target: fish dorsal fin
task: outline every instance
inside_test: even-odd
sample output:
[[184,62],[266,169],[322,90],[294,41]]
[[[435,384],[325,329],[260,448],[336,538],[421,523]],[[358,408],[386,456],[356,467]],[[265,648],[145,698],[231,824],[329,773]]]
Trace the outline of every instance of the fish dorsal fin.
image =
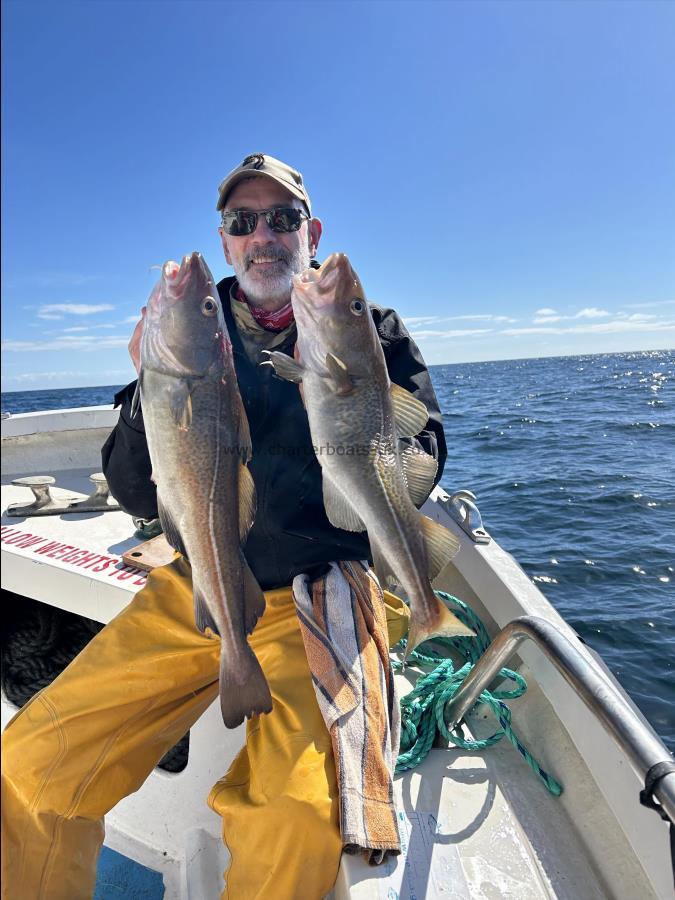
[[451,532],[428,517],[420,515],[420,524],[427,551],[429,581],[433,581],[450,560],[459,552],[460,544]]
[[327,516],[332,525],[347,531],[360,532],[365,530],[365,526],[360,518],[340,491],[324,473],[323,480],[323,498]]
[[215,635],[219,635],[219,630],[209,610],[205,600],[200,590],[195,585],[193,591],[194,613],[196,626],[199,631],[205,633],[207,627],[213,631]]
[[192,422],[192,384],[189,380],[177,379],[171,379],[171,383],[169,387],[169,405],[172,418],[180,430],[185,431],[189,430]]
[[437,470],[437,462],[434,458],[419,447],[414,445],[406,445],[401,442],[400,453],[403,470],[409,494],[414,505],[418,507],[422,505],[431,492]]
[[157,502],[159,519],[167,541],[174,549],[180,553],[188,560],[188,557],[180,530],[167,508],[162,503],[158,495]]
[[274,369],[276,375],[285,380],[295,383],[301,383],[305,371],[304,367],[294,359],[282,352],[278,351],[269,351],[265,350],[260,353],[266,357],[259,365],[264,366],[271,365]]
[[256,501],[256,494],[253,478],[248,468],[243,464],[239,466],[239,533],[240,541],[243,542],[248,534],[253,524],[255,515]]
[[341,359],[331,352],[326,353],[326,365],[332,381],[335,387],[336,395],[344,396],[353,392],[354,386],[346,365]]
[[427,423],[429,417],[426,406],[408,391],[392,382],[390,386],[390,394],[397,431],[399,437],[409,437],[417,435]]

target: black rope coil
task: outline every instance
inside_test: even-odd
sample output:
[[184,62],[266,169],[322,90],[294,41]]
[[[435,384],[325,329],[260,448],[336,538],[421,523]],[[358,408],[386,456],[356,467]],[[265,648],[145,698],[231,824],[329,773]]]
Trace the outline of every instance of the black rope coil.
[[[0,669],[0,682],[4,696],[20,709],[38,692],[50,684],[104,626],[100,623],[10,592],[2,590],[3,610],[1,639],[2,663]],[[189,749],[189,732],[158,762],[158,767],[170,772],[181,772],[187,764]]]

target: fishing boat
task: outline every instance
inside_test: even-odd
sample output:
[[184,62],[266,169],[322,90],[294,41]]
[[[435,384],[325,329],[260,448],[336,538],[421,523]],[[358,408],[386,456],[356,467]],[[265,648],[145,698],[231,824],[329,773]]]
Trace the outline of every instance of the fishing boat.
[[[670,837],[675,819],[675,780],[670,753],[595,652],[585,645],[506,551],[485,531],[473,495],[463,490],[451,495],[437,487],[423,510],[451,530],[460,542],[460,552],[434,582],[437,589],[464,602],[486,629],[492,643],[442,710],[450,733],[461,736],[462,746],[439,738],[419,764],[395,778],[403,852],[377,868],[357,857],[344,854],[332,898],[346,898],[532,898],[670,900],[674,898]],[[109,406],[12,415],[2,420],[2,587],[14,603],[36,603],[103,624],[113,619],[145,582],[146,572],[121,559],[141,542],[132,518],[112,505],[99,476],[100,450],[119,414]],[[208,900],[220,896],[227,859],[219,818],[206,807],[206,796],[244,743],[244,728],[224,730],[217,702],[190,730],[188,758],[181,772],[156,768],[139,791],[119,803],[108,815],[96,897]],[[527,691],[507,703],[517,740],[491,743],[484,739],[500,728],[486,704],[473,704],[506,665],[527,681]],[[414,665],[396,674],[403,695],[412,691],[416,673]],[[16,712],[16,706],[2,695],[2,728]],[[20,516],[7,514],[8,506],[29,506]],[[483,741],[482,749],[466,750],[470,740]],[[655,784],[644,794],[647,775]]]

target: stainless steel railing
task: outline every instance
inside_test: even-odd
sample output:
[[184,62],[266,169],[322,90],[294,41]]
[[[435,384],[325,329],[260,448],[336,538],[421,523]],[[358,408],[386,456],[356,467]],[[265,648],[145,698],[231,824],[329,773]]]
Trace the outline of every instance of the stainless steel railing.
[[[626,754],[633,769],[643,784],[647,773],[656,763],[673,761],[665,746],[653,730],[641,720],[622,695],[594,662],[588,660],[555,625],[539,617],[525,616],[514,620],[500,631],[471,672],[454,698],[446,704],[444,716],[449,727],[454,729],[523,641],[530,639],[542,650]],[[672,822],[675,822],[675,773],[664,776],[658,783],[653,793]]]

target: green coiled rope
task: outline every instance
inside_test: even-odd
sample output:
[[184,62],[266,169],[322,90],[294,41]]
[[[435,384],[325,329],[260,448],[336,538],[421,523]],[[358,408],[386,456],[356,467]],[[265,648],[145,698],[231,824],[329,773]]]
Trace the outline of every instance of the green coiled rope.
[[[431,672],[419,677],[413,690],[401,699],[401,742],[396,768],[396,775],[418,766],[427,756],[438,733],[461,749],[472,751],[480,751],[492,746],[506,736],[547,788],[552,795],[559,796],[563,789],[559,782],[544,770],[516,735],[511,724],[511,712],[504,701],[521,696],[527,688],[525,680],[518,672],[502,667],[497,677],[515,682],[515,688],[482,692],[476,704],[482,703],[489,707],[502,728],[483,740],[468,739],[448,729],[444,717],[445,704],[456,694],[471,670],[490,644],[490,638],[482,621],[463,601],[442,591],[436,591],[437,596],[447,605],[460,620],[475,632],[477,637],[435,638],[433,642],[438,647],[456,650],[466,661],[456,672],[452,660],[442,653],[428,648],[423,653],[418,650],[411,652],[409,659],[419,664],[436,666]],[[402,663],[393,659],[392,664],[395,669],[402,670]],[[405,638],[396,646],[405,648]]]

